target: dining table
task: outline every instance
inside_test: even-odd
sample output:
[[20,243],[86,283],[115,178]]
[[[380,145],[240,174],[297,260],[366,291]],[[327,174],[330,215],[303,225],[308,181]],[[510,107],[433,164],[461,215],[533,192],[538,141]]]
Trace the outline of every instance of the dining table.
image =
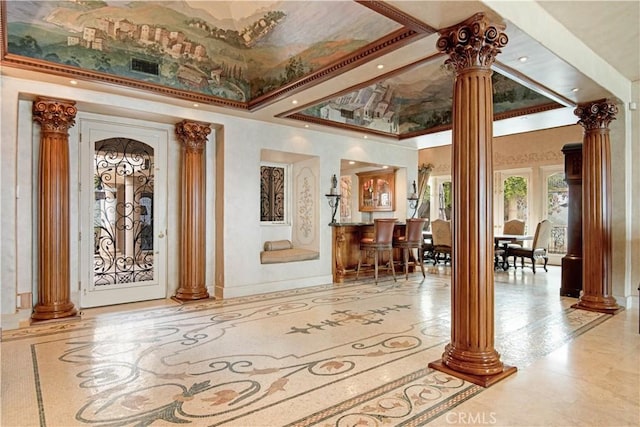
[[505,271],[509,269],[509,266],[507,258],[509,244],[518,241],[524,241],[533,240],[534,236],[530,235],[498,234],[500,235],[494,235],[494,244],[496,250],[502,250],[502,263],[499,263],[497,257],[499,253],[496,252],[494,265],[496,269],[500,268]]

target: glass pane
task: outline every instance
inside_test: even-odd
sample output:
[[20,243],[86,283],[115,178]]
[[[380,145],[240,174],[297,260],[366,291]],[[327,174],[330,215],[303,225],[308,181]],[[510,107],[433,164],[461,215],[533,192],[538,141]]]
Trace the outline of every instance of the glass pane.
[[439,218],[445,220],[452,220],[452,181],[442,182],[439,194]]
[[510,176],[503,181],[504,197],[504,222],[514,219],[518,219],[527,223],[528,217],[528,207],[527,203],[528,197],[528,183],[526,178],[519,176]]
[[547,218],[552,224],[549,248],[550,253],[562,254],[566,253],[567,232],[568,218],[568,186],[565,179],[564,173],[557,173],[547,177]]
[[141,142],[124,138],[114,138],[95,142],[95,161],[94,180],[95,201],[94,206],[94,259],[93,263],[94,285],[104,286],[153,280],[153,244],[154,228],[153,221],[154,175],[153,148]]

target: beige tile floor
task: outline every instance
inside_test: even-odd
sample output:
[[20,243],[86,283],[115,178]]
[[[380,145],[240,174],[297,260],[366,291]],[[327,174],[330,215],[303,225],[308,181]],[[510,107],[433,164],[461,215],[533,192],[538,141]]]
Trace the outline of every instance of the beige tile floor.
[[182,421],[194,426],[378,426],[425,425],[576,426],[640,426],[640,339],[637,307],[612,316],[569,308],[576,300],[557,296],[561,270],[556,266],[534,275],[528,270],[496,273],[496,345],[504,362],[518,367],[518,372],[487,390],[427,368],[428,362],[438,359],[450,335],[450,270],[445,267],[430,267],[426,281],[417,273],[408,280],[383,280],[377,285],[367,281],[317,287],[242,298],[179,305],[171,299],[84,311],[80,321],[46,324],[3,333],[1,356],[2,382],[0,426],[178,426]]

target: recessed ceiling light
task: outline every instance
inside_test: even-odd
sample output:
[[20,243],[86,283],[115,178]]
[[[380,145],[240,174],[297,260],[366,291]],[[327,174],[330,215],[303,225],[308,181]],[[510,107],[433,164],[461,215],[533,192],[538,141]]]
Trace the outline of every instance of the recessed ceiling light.
[[387,165],[382,166],[383,169],[386,169],[390,167]]
[[293,101],[292,99],[292,104],[296,105],[297,103],[298,105],[298,101],[294,99]]
[[378,69],[382,69],[384,68],[384,64],[378,64],[377,67]]
[[76,85],[79,83],[75,80],[71,80],[68,82],[72,85]]
[[348,161],[349,165],[354,165],[355,163],[355,161],[349,161],[349,163]]
[[527,62],[528,58],[527,56],[522,56],[518,58],[519,61],[523,63],[526,62]]
[[309,125],[307,124],[304,125],[305,128],[309,128]]
[[366,135],[363,136],[364,139],[368,139],[368,136]]
[[580,89],[576,87],[577,88],[573,88],[572,91],[573,93],[574,91],[574,93],[579,91]]
[[193,107],[197,107],[195,108],[199,107],[199,104],[198,103],[194,103],[193,106]]

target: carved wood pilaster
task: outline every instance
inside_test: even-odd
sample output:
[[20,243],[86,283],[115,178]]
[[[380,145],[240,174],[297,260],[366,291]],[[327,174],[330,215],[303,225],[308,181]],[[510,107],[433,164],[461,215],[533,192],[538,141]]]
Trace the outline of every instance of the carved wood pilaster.
[[574,112],[579,118],[578,123],[584,127],[582,158],[582,190],[583,212],[582,234],[583,242],[583,292],[578,302],[574,307],[606,313],[614,313],[622,309],[612,295],[612,256],[611,223],[612,205],[609,124],[614,120],[618,110],[615,104],[607,100],[602,100],[579,105]]
[[174,297],[179,300],[196,300],[210,297],[205,284],[206,263],[206,228],[205,224],[206,214],[206,200],[205,185],[206,179],[204,161],[204,150],[207,138],[211,131],[210,125],[184,120],[176,125],[175,132],[182,145],[181,197],[180,276],[180,285]]
[[333,233],[333,245],[334,243],[333,253],[336,261],[333,263],[334,269],[334,283],[343,283],[346,275],[345,260],[345,251],[347,250],[346,245],[347,240],[345,236],[345,227],[332,227]]
[[505,366],[494,346],[493,205],[492,127],[493,114],[491,66],[500,50],[509,41],[502,26],[490,24],[483,14],[477,14],[458,25],[442,30],[437,45],[439,50],[448,54],[450,58],[445,62],[456,71],[453,99],[453,128],[452,165],[453,197],[452,326],[451,342],[446,346],[441,360],[429,364],[429,366],[486,387],[515,372],[516,368]]
[[33,102],[33,120],[41,125],[39,169],[38,254],[38,301],[31,316],[32,320],[49,320],[75,316],[77,311],[70,299],[70,287],[69,216],[69,162],[68,129],[74,125],[77,110],[73,101],[39,98]]

